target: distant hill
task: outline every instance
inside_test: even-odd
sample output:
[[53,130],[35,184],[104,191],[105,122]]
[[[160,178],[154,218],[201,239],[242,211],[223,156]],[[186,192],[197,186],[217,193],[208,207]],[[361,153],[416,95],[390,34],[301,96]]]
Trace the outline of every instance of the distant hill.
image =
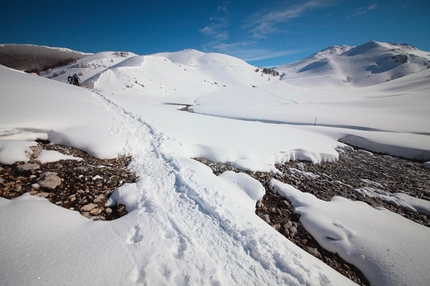
[[347,46],[333,46],[316,53],[299,61],[281,66],[275,69],[285,74],[281,77],[293,84],[303,85],[304,80],[309,81],[311,78],[313,83],[317,83],[323,86],[327,86],[338,85],[342,83],[351,84],[355,86],[368,86],[392,80],[417,72],[427,69],[430,65],[430,52],[425,52],[407,44],[384,43],[382,42],[371,41],[355,47]]
[[[127,52],[103,52],[95,54],[86,54],[67,49],[53,48],[30,45],[0,45],[0,64],[20,70],[31,71],[47,71],[39,74],[43,76],[66,82],[68,74],[79,73],[83,83],[94,88],[102,89],[102,85],[110,88],[124,88],[132,90],[145,88],[141,91],[166,94],[168,85],[173,90],[180,91],[182,85],[186,91],[192,86],[191,82],[195,82],[194,87],[210,83],[220,86],[260,86],[266,82],[284,81],[290,85],[308,88],[312,86],[320,88],[359,87],[370,86],[393,80],[428,69],[430,65],[430,52],[425,52],[407,44],[400,44],[371,41],[358,46],[332,46],[296,62],[283,65],[267,71],[255,67],[235,57],[216,53],[205,53],[192,49],[168,53],[160,53],[142,56]],[[107,83],[103,84],[102,81],[119,81],[118,85],[114,87]],[[129,75],[128,67],[133,67],[133,76]],[[184,79],[177,81],[184,74]]]
[[62,48],[54,48],[42,46],[23,44],[5,44],[0,46],[0,64],[12,68],[19,70],[39,73],[41,71],[71,63],[89,54]]

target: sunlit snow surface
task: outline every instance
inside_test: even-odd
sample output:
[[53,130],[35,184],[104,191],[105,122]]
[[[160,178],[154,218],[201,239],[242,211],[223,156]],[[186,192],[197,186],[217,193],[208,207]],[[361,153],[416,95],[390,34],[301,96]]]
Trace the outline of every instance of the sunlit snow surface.
[[[76,147],[102,158],[133,155],[130,169],[139,174],[139,182],[120,187],[110,199],[126,204],[130,214],[113,222],[92,222],[73,212],[50,204],[46,200],[25,195],[13,200],[0,199],[1,227],[0,269],[2,285],[76,284],[138,285],[348,285],[350,281],[291,243],[253,213],[255,202],[264,192],[259,183],[243,175],[228,173],[216,178],[209,168],[189,158],[201,157],[220,162],[229,162],[244,170],[276,172],[275,164],[290,160],[335,161],[343,144],[339,140],[375,150],[429,161],[429,69],[388,82],[362,87],[341,81],[322,90],[314,80],[303,86],[283,78],[266,76],[241,60],[223,55],[189,51],[143,56],[130,54],[123,58],[107,52],[81,59],[74,67],[57,70],[57,82],[0,67],[0,159],[7,162],[29,159],[28,147],[38,138]],[[429,281],[429,235],[427,229],[384,210],[376,210],[359,203],[337,198],[330,202],[320,202],[314,198],[303,201],[304,194],[295,190],[287,195],[302,214],[303,224],[327,248],[340,254],[360,268],[373,284],[394,284],[423,285]],[[82,71],[82,82],[94,90],[65,85],[67,75]],[[176,110],[190,104],[195,113]]]
[[430,239],[429,241],[430,232],[428,228],[411,221],[385,209],[376,209],[363,202],[351,201],[341,197],[335,197],[329,202],[323,201],[308,193],[303,193],[289,185],[273,180],[272,183],[282,196],[287,197],[292,203],[296,212],[301,215],[300,220],[304,226],[322,246],[332,252],[337,253],[346,260],[357,266],[364,274],[372,285],[421,285],[430,279],[430,274],[428,270]]

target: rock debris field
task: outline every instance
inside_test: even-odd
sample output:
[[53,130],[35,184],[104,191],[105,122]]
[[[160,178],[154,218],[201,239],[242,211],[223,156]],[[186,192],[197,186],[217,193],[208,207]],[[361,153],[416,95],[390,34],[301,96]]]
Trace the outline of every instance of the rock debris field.
[[[244,172],[262,183],[266,190],[266,194],[256,205],[256,214],[288,239],[309,253],[320,259],[333,268],[358,284],[369,285],[368,281],[357,268],[346,262],[336,254],[331,253],[322,248],[300,223],[300,216],[295,213],[289,201],[278,194],[270,184],[272,178],[289,184],[304,192],[308,192],[323,200],[329,201],[335,196],[340,196],[357,201],[362,201],[374,207],[383,207],[415,222],[430,227],[430,216],[407,209],[386,198],[395,193],[402,193],[425,200],[430,200],[430,171],[420,163],[361,150],[351,148],[340,150],[339,162],[331,163],[289,162],[276,166],[280,173],[245,172],[237,169],[228,163],[217,163],[201,158],[194,158],[212,169],[215,175],[219,175],[226,171]],[[126,206],[122,205],[106,205],[107,200],[115,189],[126,183],[134,183],[137,179],[136,175],[126,169],[131,157],[104,160],[95,158],[84,152],[71,147],[40,142],[34,153],[33,157],[28,163],[18,162],[12,165],[0,165],[0,196],[11,200],[27,192],[33,195],[42,197],[59,206],[80,212],[84,216],[93,220],[112,220],[127,214]],[[51,150],[83,159],[81,160],[64,160],[41,164],[36,155],[42,150]]]
[[83,216],[96,220],[112,220],[124,216],[127,212],[124,205],[105,206],[107,200],[115,189],[126,183],[132,183],[136,181],[136,176],[126,169],[131,157],[103,160],[95,158],[75,148],[59,145],[38,143],[40,149],[57,151],[66,155],[82,158],[82,160],[62,160],[55,162],[41,164],[36,158],[25,164],[21,162],[11,165],[0,165],[0,196],[8,199],[12,199],[28,192],[33,195],[46,198],[51,202],[62,207],[80,212]]

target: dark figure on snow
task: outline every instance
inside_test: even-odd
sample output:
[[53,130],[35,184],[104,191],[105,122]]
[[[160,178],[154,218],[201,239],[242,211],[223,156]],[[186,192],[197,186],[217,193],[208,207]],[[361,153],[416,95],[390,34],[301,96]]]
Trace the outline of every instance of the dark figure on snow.
[[74,85],[79,86],[79,84],[80,86],[79,81],[81,81],[81,80],[77,74],[75,73],[73,76],[72,80]]
[[73,83],[72,79],[73,78],[69,75],[67,79],[68,79],[69,84],[72,84]]

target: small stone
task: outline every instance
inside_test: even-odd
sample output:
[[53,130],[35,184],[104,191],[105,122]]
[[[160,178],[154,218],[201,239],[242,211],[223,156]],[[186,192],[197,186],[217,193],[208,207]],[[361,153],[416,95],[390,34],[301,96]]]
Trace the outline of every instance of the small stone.
[[271,222],[270,218],[268,214],[265,214],[264,216],[264,220],[268,223],[270,224]]
[[263,204],[261,200],[258,200],[256,206],[257,208],[261,208]]
[[47,173],[42,179],[38,181],[38,183],[42,189],[43,188],[53,190],[58,186],[61,184],[61,178],[56,175],[58,174],[54,173]]
[[294,236],[297,232],[297,228],[294,226],[293,226],[290,228],[289,229],[291,236]]
[[322,257],[318,250],[316,248],[310,247],[305,247],[305,250],[312,255],[320,259],[322,259]]
[[99,204],[97,203],[103,203],[103,202],[105,199],[104,195],[100,195],[96,197],[93,201],[93,203]]
[[90,218],[91,217],[89,213],[90,212],[81,212],[80,214],[85,217],[88,218]]
[[108,206],[105,210],[106,214],[108,214],[108,215],[112,213],[114,211],[110,208]]
[[284,224],[284,229],[288,230],[289,229],[293,226],[292,222],[290,221],[288,221],[288,222]]
[[280,230],[281,226],[280,224],[275,224],[271,226],[273,227],[273,228],[278,231]]
[[120,213],[124,211],[125,211],[125,205],[121,205],[121,203],[118,208],[118,212],[120,212]]
[[31,185],[32,188],[36,190],[40,189],[40,185],[37,183],[35,183]]
[[296,166],[296,168],[300,170],[300,171],[304,171],[304,169],[305,169],[303,164],[301,163],[297,163]]
[[47,198],[49,195],[49,193],[45,192],[39,192],[41,193],[37,193],[36,196],[44,198]]
[[91,210],[90,213],[90,214],[95,216],[99,215],[102,211],[102,210],[98,208],[95,208]]
[[89,203],[91,204],[88,204],[84,206],[79,210],[82,212],[89,212],[94,209],[97,208],[97,204]]

